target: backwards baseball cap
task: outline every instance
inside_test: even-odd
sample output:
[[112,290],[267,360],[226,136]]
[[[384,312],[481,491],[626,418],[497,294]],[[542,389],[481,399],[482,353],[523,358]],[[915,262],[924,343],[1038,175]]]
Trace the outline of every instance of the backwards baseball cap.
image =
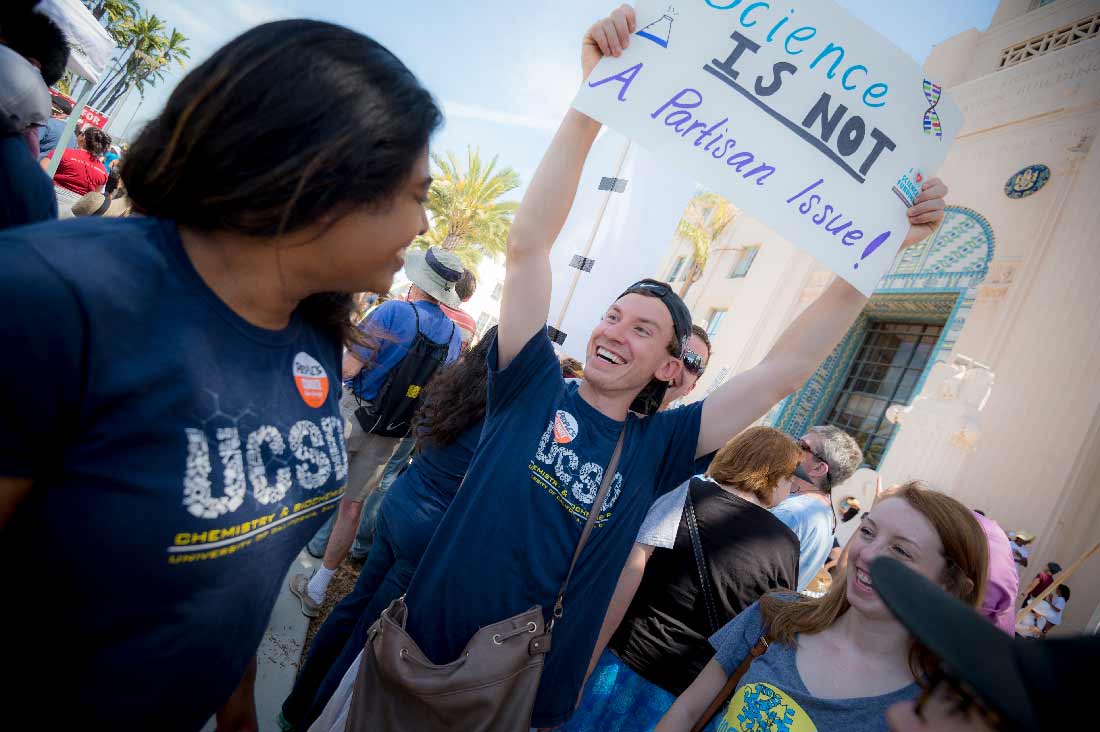
[[67,115],[71,114],[73,110],[73,103],[63,97],[52,95],[51,100],[52,107]]
[[[682,358],[685,352],[688,339],[691,334],[692,321],[690,312],[683,300],[674,292],[669,284],[653,279],[647,278],[634,283],[616,298],[616,301],[628,294],[639,294],[659,299],[666,307],[672,319],[675,339],[679,346],[675,357]],[[669,386],[668,382],[653,378],[637,396],[631,406],[631,411],[641,414],[652,415],[658,411]]]
[[1094,685],[1092,674],[1100,654],[1100,637],[1088,636],[1067,639],[1033,640],[1010,637],[973,609],[945,592],[926,578],[893,559],[881,556],[871,563],[872,584],[876,592],[890,610],[918,641],[940,660],[944,674],[979,699],[984,706],[998,716],[1004,729],[1016,732],[1036,732],[1041,729],[1074,729],[1081,720],[1081,707],[1068,701],[1088,699]]

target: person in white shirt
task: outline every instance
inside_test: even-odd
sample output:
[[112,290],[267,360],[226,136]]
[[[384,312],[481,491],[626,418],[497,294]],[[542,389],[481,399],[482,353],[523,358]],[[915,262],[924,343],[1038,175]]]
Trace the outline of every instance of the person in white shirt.
[[1016,626],[1016,633],[1021,636],[1037,638],[1044,637],[1055,627],[1061,624],[1065,606],[1070,596],[1070,588],[1064,584],[1058,586],[1050,596],[1031,607],[1028,613]]
[[857,442],[849,435],[835,426],[814,426],[798,441],[803,450],[803,458],[795,475],[790,496],[771,511],[798,536],[800,541],[800,554],[798,591],[803,591],[812,582],[824,565],[833,546],[836,521],[832,506],[831,493],[833,487],[847,480],[863,462],[863,454]]

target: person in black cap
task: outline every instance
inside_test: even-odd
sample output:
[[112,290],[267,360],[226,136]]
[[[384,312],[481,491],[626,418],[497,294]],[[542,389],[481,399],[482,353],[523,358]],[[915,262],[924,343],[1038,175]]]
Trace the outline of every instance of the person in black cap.
[[[61,96],[51,96],[51,117],[45,124],[39,128],[39,159],[44,158],[56,148],[67,122],[68,117],[72,114],[73,106],[71,102]],[[75,134],[69,144],[69,148],[75,148],[76,142]]]
[[880,598],[915,639],[940,661],[940,672],[925,680],[923,694],[914,702],[898,703],[887,710],[886,716],[892,732],[1037,732],[1041,730],[1087,729],[1087,709],[1083,704],[1093,690],[1095,668],[1100,655],[1100,637],[1092,636],[1036,641],[1010,638],[974,611],[898,561],[883,557],[871,563],[871,579]]
[[[552,277],[550,254],[570,210],[585,161],[601,125],[576,110],[569,110],[533,178],[510,229],[498,335],[489,352],[489,390],[484,431],[462,486],[430,544],[405,597],[406,631],[432,663],[453,663],[477,630],[538,605],[557,619],[531,717],[533,727],[554,727],[570,719],[615,585],[647,510],[659,495],[694,475],[696,458],[716,451],[807,380],[847,331],[868,300],[840,278],[792,323],[761,364],[727,381],[702,402],[651,414],[661,400],[652,395],[679,374],[691,317],[682,300],[665,283],[643,280],[632,285],[602,313],[585,346],[585,378],[578,384],[565,384],[547,329]],[[581,45],[584,76],[606,55],[619,55],[636,28],[634,10],[625,5],[590,28]],[[929,236],[942,219],[946,186],[931,178],[909,214],[908,245]],[[556,601],[590,512],[596,511],[591,538],[577,561],[561,604]],[[621,435],[621,457],[602,502],[596,499]],[[404,699],[397,689],[386,687],[387,699]],[[650,415],[640,420],[631,409]]]

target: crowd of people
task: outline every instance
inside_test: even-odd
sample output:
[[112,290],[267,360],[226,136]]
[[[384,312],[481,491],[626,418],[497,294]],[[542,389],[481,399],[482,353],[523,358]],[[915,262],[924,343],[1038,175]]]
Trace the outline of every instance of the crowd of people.
[[[813,373],[865,307],[866,297],[839,277],[785,329],[763,360],[694,402],[689,398],[712,357],[708,336],[667,282],[640,279],[595,315],[583,362],[560,357],[547,333],[551,257],[600,123],[568,110],[522,200],[509,235],[499,324],[481,336],[463,307],[477,281],[450,250],[407,250],[426,229],[430,139],[443,120],[437,102],[398,58],[371,38],[332,23],[288,19],[251,28],[192,70],[126,151],[91,126],[62,155],[52,184],[37,162],[58,154],[56,129],[73,110],[46,89],[60,77],[55,41],[30,50],[13,42],[15,22],[0,14],[1,132],[0,308],[11,355],[3,364],[0,542],[41,552],[12,570],[12,587],[40,604],[5,603],[13,699],[34,698],[63,671],[65,704],[14,712],[14,725],[197,731],[214,714],[220,732],[256,730],[256,652],[276,599],[287,588],[308,617],[318,617],[335,571],[349,556],[361,564],[355,587],[322,622],[277,721],[283,730],[671,731],[724,730],[1058,730],[1076,711],[1059,697],[1082,691],[1099,649],[1095,638],[1040,639],[1060,618],[1070,593],[1052,564],[1026,591],[1028,616],[1016,625],[1019,546],[994,522],[941,491],[913,481],[881,491],[871,505],[842,501],[839,519],[860,522],[851,540],[839,546],[833,493],[864,461],[857,442],[837,427],[818,425],[797,438],[755,423]],[[624,49],[637,29],[633,9],[625,5],[592,26],[581,41],[582,74]],[[930,177],[910,210],[903,250],[932,234],[943,218],[946,185]],[[409,289],[362,312],[362,293],[387,294],[402,267]],[[314,574],[285,575],[303,548],[322,560]],[[280,115],[257,114],[277,95]],[[66,206],[81,219],[52,222]]]
[[[63,76],[70,45],[59,27],[45,15],[17,4],[0,12],[0,87],[4,88],[2,116],[0,189],[5,203],[0,208],[0,228],[54,219],[87,216],[129,216],[130,208],[121,182],[120,163],[129,146],[113,144],[110,136],[101,128],[84,122],[68,97],[48,89]],[[45,175],[37,175],[30,165],[36,159]],[[67,138],[67,145],[58,152],[58,144]]]

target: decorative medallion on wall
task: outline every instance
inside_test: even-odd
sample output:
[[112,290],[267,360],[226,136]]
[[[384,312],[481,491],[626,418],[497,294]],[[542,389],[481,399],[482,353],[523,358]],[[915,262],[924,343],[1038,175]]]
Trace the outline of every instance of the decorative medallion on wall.
[[1049,167],[1043,164],[1034,164],[1024,168],[1009,178],[1005,185],[1005,193],[1009,198],[1018,199],[1027,197],[1035,193],[1046,185],[1050,178],[1051,174]]

